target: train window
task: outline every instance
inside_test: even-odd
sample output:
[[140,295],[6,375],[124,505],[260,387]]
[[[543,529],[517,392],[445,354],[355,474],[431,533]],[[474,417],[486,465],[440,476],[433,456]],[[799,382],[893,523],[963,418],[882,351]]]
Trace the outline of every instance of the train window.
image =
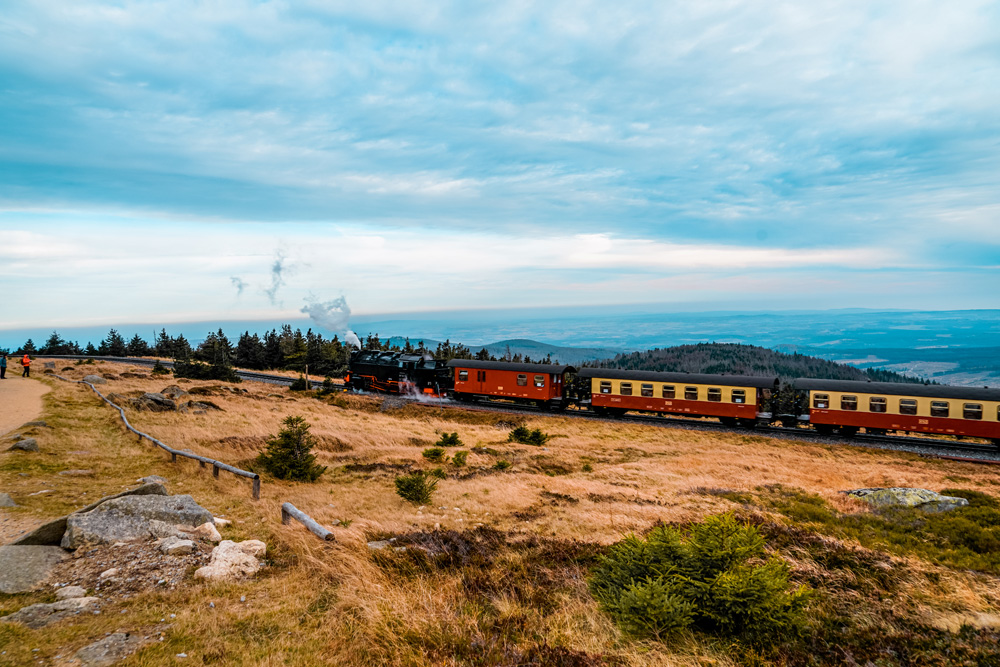
[[966,403],[963,407],[963,419],[980,420],[982,419],[983,409],[981,404]]
[[539,388],[545,386],[545,375],[534,375],[534,386]]
[[709,388],[707,393],[707,397],[708,401],[715,402],[721,402],[722,398],[722,390],[719,388]]
[[632,384],[630,383],[622,382],[620,386],[620,394],[623,396],[632,396]]
[[698,400],[698,392],[697,387],[685,387],[685,396],[684,396],[686,400]]
[[829,394],[813,394],[813,408],[818,409],[829,409]]
[[600,393],[605,394],[610,394],[612,390],[612,383],[609,381],[601,381],[600,386]]
[[883,397],[870,397],[869,404],[869,411],[875,413],[885,413],[887,410],[887,399]]
[[527,386],[527,374],[518,374],[516,382],[517,386]]
[[467,381],[468,379],[468,371],[463,370],[459,370],[459,380],[462,381]]
[[949,417],[949,403],[944,401],[931,401],[931,417],[940,417],[945,418]]
[[901,415],[917,415],[917,401],[913,399],[900,399],[899,411]]
[[858,401],[857,396],[845,395],[841,397],[841,410],[850,411],[856,411],[858,407]]
[[641,396],[646,397],[653,397],[653,384],[641,384]]
[[738,404],[744,404],[746,401],[746,394],[745,390],[740,389],[736,390],[732,390],[732,402]]
[[675,387],[670,385],[664,385],[662,391],[662,397],[665,399],[671,399],[675,398]]

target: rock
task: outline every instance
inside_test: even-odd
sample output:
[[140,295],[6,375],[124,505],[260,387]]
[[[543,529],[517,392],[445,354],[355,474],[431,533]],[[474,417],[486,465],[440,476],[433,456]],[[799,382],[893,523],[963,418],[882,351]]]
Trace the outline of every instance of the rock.
[[167,537],[159,546],[160,551],[166,555],[182,555],[194,553],[196,549],[195,541],[182,539],[175,537]]
[[146,393],[140,397],[132,400],[133,407],[138,410],[146,410],[156,412],[175,411],[177,408],[175,401],[170,399],[159,393]]
[[[59,545],[66,531],[68,517],[61,517],[43,525],[30,533],[14,541],[11,545]],[[110,500],[128,496],[156,495],[163,496],[169,495],[166,490],[161,484],[144,484],[142,486],[103,498],[77,511],[77,513],[89,512],[103,503]]]
[[17,507],[17,505],[9,495],[5,493],[0,493],[0,507]]
[[17,450],[31,452],[38,452],[39,448],[35,438],[25,438],[14,442],[14,444],[7,451],[13,451]]
[[211,581],[229,581],[253,576],[261,567],[258,558],[264,556],[266,551],[266,545],[258,540],[248,540],[238,543],[226,539],[213,549],[210,564],[199,569],[194,572],[195,578],[204,579]]
[[185,409],[206,411],[210,410],[215,411],[224,411],[220,406],[210,401],[200,400],[202,401],[190,401],[183,406]]
[[153,642],[152,638],[127,633],[119,632],[107,636],[77,651],[74,657],[79,661],[81,667],[108,667],[115,664],[144,647],[146,645]]
[[188,392],[184,390],[175,384],[176,385],[171,385],[161,390],[160,394],[168,398],[175,399],[188,394]]
[[29,421],[23,425],[24,428],[31,427],[38,427],[51,428],[46,421],[42,420],[36,420],[34,421]]
[[169,496],[151,495],[127,496],[104,501],[91,511],[71,514],[67,519],[67,528],[60,544],[65,548],[75,549],[84,544],[103,543],[111,544],[117,541],[158,536],[150,522],[154,520],[168,524],[195,527],[212,520],[212,514],[199,505],[188,495]]
[[207,522],[195,528],[194,531],[186,531],[196,538],[218,544],[222,539],[221,535],[212,522]]
[[98,597],[82,597],[63,600],[52,603],[47,603],[34,604],[23,608],[7,616],[0,618],[0,622],[17,622],[33,629],[37,629],[59,620],[73,615],[82,611],[95,609],[100,601]]
[[0,546],[0,592],[8,594],[26,592],[34,589],[46,579],[54,567],[69,555],[63,549],[53,546]]
[[25,438],[26,437],[19,433],[13,435],[8,438],[11,442],[16,442],[25,439]]
[[88,375],[83,378],[83,381],[95,385],[102,385],[108,383],[103,377],[96,375]]
[[57,474],[65,476],[87,476],[92,475],[94,471],[90,470],[75,469],[73,470],[61,471]]
[[218,517],[213,517],[214,524],[218,527],[225,527],[231,525],[231,520],[226,519]]
[[931,512],[939,512],[952,510],[969,505],[967,499],[956,497],[948,497],[926,489],[899,487],[890,488],[865,488],[846,491],[846,494],[863,500],[877,507],[911,507]]
[[169,483],[167,479],[157,475],[151,475],[137,480],[141,483],[146,484],[153,483],[160,484],[164,484]]
[[104,571],[99,574],[99,579],[104,580],[102,579],[107,579],[116,576],[118,573],[118,568],[111,568]]
[[67,586],[57,591],[56,596],[57,600],[86,597],[86,589],[81,586]]
[[53,362],[43,362],[43,367],[49,369],[54,369],[55,367],[55,363]]
[[377,541],[371,541],[367,543],[368,548],[373,551],[381,550],[393,546],[389,540],[379,540]]

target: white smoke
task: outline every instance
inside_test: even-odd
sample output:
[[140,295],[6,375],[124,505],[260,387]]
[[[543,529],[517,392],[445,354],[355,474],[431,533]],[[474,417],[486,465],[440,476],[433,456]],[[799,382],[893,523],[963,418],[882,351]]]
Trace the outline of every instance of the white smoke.
[[340,297],[331,301],[322,302],[310,297],[305,299],[308,304],[300,310],[309,316],[311,320],[319,326],[330,331],[343,332],[345,341],[361,350],[361,342],[357,335],[348,328],[351,311],[344,297]]

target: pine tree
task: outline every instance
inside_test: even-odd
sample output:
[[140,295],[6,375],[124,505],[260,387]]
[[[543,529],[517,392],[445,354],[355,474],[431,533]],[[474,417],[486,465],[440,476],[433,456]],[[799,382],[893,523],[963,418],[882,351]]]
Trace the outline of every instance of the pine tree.
[[326,470],[325,466],[316,465],[316,456],[310,452],[317,439],[309,433],[310,426],[302,417],[288,416],[283,421],[284,427],[277,435],[267,439],[267,451],[258,455],[257,462],[278,479],[313,482]]

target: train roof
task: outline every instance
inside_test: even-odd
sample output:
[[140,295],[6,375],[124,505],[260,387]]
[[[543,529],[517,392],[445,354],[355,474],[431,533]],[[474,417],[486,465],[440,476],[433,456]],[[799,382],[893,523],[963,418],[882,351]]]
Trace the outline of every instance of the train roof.
[[849,392],[863,394],[875,394],[972,400],[1000,401],[1000,388],[951,386],[947,385],[929,385],[921,384],[833,380],[798,378],[793,381],[796,388],[815,391]]
[[549,364],[518,363],[499,361],[492,361],[453,359],[446,364],[450,367],[490,370],[501,370],[514,372],[560,374],[576,371],[575,367],[567,365]]
[[775,388],[779,377],[767,377],[732,375],[698,374],[686,373],[612,369],[600,368],[582,368],[577,375],[584,378],[603,378],[621,380],[630,380],[652,382],[665,382],[681,384],[740,386],[759,388]]

